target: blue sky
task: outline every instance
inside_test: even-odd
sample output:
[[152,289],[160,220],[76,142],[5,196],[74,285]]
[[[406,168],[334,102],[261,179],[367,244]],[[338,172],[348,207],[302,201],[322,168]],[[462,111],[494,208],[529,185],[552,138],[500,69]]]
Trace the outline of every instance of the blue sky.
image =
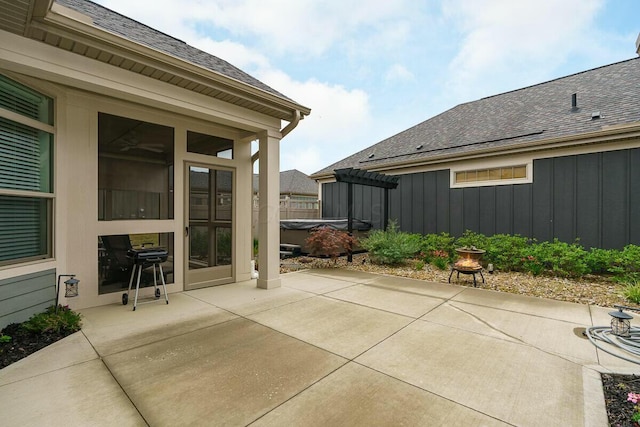
[[335,0],[162,0],[96,0],[101,4],[228,61],[313,111],[281,144],[281,170],[295,169],[310,174],[459,104],[619,61],[636,57],[635,43],[640,31],[640,0],[372,0],[356,2]]

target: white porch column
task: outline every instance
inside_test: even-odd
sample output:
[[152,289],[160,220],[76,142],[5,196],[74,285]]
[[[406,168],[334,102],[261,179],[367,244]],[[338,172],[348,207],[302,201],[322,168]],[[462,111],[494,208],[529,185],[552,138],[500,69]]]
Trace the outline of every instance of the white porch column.
[[281,136],[279,132],[267,131],[259,135],[259,211],[258,215],[259,231],[258,235],[259,243],[259,253],[258,257],[259,271],[259,277],[257,281],[257,287],[265,289],[280,287],[281,283],[279,275],[280,265],[280,259],[279,255],[280,249],[280,219],[279,200],[280,196],[279,171],[279,146]]

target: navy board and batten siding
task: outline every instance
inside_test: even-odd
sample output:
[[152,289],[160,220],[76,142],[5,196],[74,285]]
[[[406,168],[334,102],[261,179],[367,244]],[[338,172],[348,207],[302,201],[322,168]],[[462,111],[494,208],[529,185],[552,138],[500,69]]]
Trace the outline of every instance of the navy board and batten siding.
[[51,269],[43,271],[1,280],[0,281],[0,329],[12,323],[19,323],[29,319],[33,314],[44,312],[47,308],[55,303],[56,269]]
[[[450,188],[450,169],[401,175],[398,188],[389,192],[389,217],[396,220],[401,230],[421,234],[446,232],[458,237],[467,229],[487,235],[503,233],[533,237],[540,241],[548,241],[554,238],[567,242],[578,240],[586,248],[594,247],[619,249],[628,244],[640,244],[640,149],[629,149],[533,160],[534,183],[526,184],[458,188]],[[354,217],[372,222],[375,228],[382,228],[382,189],[354,185]],[[331,183],[322,185],[322,217],[347,217],[347,183]]]

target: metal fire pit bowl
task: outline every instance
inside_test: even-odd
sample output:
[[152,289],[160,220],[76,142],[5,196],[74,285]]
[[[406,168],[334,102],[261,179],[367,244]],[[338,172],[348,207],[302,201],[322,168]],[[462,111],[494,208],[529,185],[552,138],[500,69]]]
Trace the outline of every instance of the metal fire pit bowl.
[[486,251],[473,247],[471,248],[457,248],[456,251],[460,257],[453,265],[448,280],[451,284],[451,278],[454,272],[457,272],[457,278],[459,279],[460,273],[473,275],[473,279],[474,287],[477,287],[476,274],[480,274],[483,283],[486,283],[482,271],[483,268],[480,262],[483,255]]

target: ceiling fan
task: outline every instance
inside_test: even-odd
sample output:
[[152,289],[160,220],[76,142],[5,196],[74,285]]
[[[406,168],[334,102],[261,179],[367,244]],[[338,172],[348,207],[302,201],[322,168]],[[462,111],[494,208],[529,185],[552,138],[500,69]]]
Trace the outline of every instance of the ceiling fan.
[[160,143],[150,143],[140,142],[136,136],[135,131],[132,130],[126,134],[117,139],[116,142],[122,146],[119,151],[123,152],[128,151],[132,149],[139,149],[148,151],[156,153],[160,153],[164,152],[164,145]]

